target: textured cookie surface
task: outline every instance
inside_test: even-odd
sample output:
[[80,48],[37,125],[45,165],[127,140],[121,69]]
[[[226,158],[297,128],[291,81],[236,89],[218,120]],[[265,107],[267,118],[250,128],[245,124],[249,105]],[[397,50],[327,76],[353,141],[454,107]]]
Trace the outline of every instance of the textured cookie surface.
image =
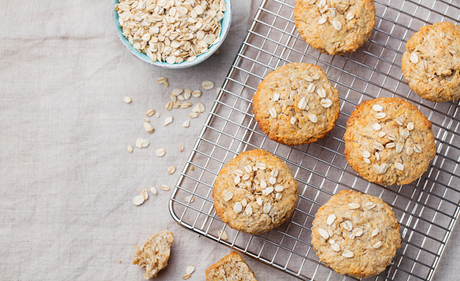
[[378,98],[373,100],[362,102],[351,115],[348,120],[345,135],[345,157],[351,167],[366,180],[383,185],[407,184],[419,178],[427,169],[436,152],[436,147],[433,133],[431,129],[431,123],[413,104],[398,98]]
[[257,281],[253,272],[245,262],[239,253],[235,252],[231,252],[231,253],[223,258],[215,264],[209,267],[206,271],[206,280],[209,281]]
[[313,142],[323,137],[333,128],[340,112],[339,97],[335,88],[331,86],[326,75],[319,66],[303,63],[291,63],[280,67],[267,75],[259,85],[253,99],[253,112],[261,130],[271,139],[283,144],[292,145],[298,145]]
[[371,36],[375,21],[375,11],[374,0],[347,0],[343,1],[331,0],[296,0],[294,12],[295,24],[298,32],[303,39],[314,48],[331,55],[353,52],[364,44]]
[[460,99],[460,27],[448,22],[442,22],[425,26],[413,35],[406,45],[406,50],[403,56],[402,63],[402,69],[404,76],[412,90],[423,98],[433,101],[439,102]]
[[293,177],[290,169],[282,160],[263,150],[258,149],[244,152],[243,152],[226,164],[219,174],[215,181],[213,193],[215,211],[221,219],[231,227],[243,232],[253,234],[262,233],[270,230],[280,225],[290,216],[294,209],[298,195],[297,182]]
[[399,225],[390,207],[379,198],[353,191],[345,190],[335,195],[319,209],[315,216],[312,229],[312,244],[317,255],[325,264],[341,274],[346,274],[358,278],[366,278],[380,273],[390,264],[396,252],[400,247],[401,239],[399,231]]
[[164,230],[156,234],[151,235],[141,248],[138,246],[135,247],[136,249],[135,257],[132,264],[138,264],[145,270],[144,277],[145,279],[149,279],[157,276],[158,272],[162,269],[166,267],[170,256],[170,250],[172,245],[174,241],[174,237],[172,233],[166,230]]

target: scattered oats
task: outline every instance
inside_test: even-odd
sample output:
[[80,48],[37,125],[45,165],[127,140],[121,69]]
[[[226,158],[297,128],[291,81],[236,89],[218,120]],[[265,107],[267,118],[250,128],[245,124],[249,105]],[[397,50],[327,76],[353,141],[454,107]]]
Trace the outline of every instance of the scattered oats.
[[379,138],[380,137],[384,137],[386,134],[386,132],[382,131],[378,133]]
[[354,255],[354,253],[348,250],[344,250],[342,254],[342,256],[349,258],[352,258]]
[[331,247],[335,252],[339,252],[340,250],[340,246],[338,244],[334,243],[330,245],[332,246]]
[[180,108],[184,109],[188,108],[192,106],[192,103],[190,102],[184,102],[186,103],[182,103],[180,106]]
[[183,91],[183,89],[174,89],[171,93],[172,96],[176,96],[180,95]]
[[146,114],[146,116],[151,117],[154,115],[155,111],[155,109],[153,109],[149,110]]
[[166,126],[172,123],[173,122],[173,118],[174,117],[170,116],[166,118],[164,122],[164,126]]
[[373,129],[377,131],[381,129],[382,128],[380,124],[378,123],[374,123],[372,127]]
[[144,122],[149,122],[151,121],[147,118],[144,118]]
[[156,152],[155,152],[158,157],[161,157],[165,155],[166,151],[166,150],[161,148],[161,149],[156,150]]
[[406,152],[409,156],[413,154],[414,150],[412,147],[407,147],[406,150]]
[[318,24],[323,24],[327,22],[327,18],[323,16],[323,17],[320,18],[318,22]]
[[278,192],[282,192],[284,190],[284,186],[282,185],[276,185],[275,187],[275,191]]
[[335,220],[336,218],[335,214],[331,214],[327,219],[327,225],[331,225]]
[[410,131],[414,129],[415,127],[413,122],[409,122],[407,125],[407,129]]
[[396,146],[396,151],[397,153],[401,153],[403,149],[404,145],[401,143],[397,143]]
[[173,107],[174,105],[177,101],[177,97],[173,95],[171,95],[170,98],[173,103]]
[[396,147],[396,144],[394,143],[387,143],[385,147],[388,149],[390,149]]
[[219,94],[221,90],[221,87],[217,87],[216,90],[216,94]]
[[396,169],[403,171],[404,169],[404,165],[402,163],[396,162],[394,164]]
[[141,192],[141,194],[144,198],[146,201],[149,197],[148,193],[146,189],[143,189]]
[[168,79],[164,77],[159,77],[158,79],[157,77],[157,81],[159,84],[163,84],[169,81],[168,80]]
[[371,160],[367,158],[363,158],[363,160],[366,164],[370,164],[371,162]]
[[191,112],[189,116],[191,117],[189,118],[197,118],[199,115],[199,113],[193,112],[192,113]]
[[210,89],[214,88],[214,83],[212,81],[206,80],[202,82],[202,88],[204,88],[206,90],[212,90]]
[[344,221],[342,224],[342,225],[346,230],[351,231],[352,231],[352,223],[349,221]]
[[386,113],[382,112],[378,113],[374,116],[378,119],[382,119],[386,117]]
[[307,87],[307,91],[310,93],[313,93],[316,88],[315,84],[309,84],[308,89]]
[[398,116],[395,120],[398,124],[398,125],[402,126],[404,123],[404,118],[402,116]]
[[235,184],[239,184],[241,179],[239,176],[235,176],[234,178],[234,182]]
[[176,171],[176,167],[173,165],[169,167],[167,171],[168,171],[168,175],[169,173],[170,175],[174,173]]
[[202,113],[206,110],[205,109],[204,105],[200,102],[198,103],[193,107],[192,112],[197,113]]
[[169,87],[169,83],[167,82],[164,83],[164,84],[167,89]]
[[257,204],[260,206],[264,205],[263,204],[263,199],[260,197],[259,196],[256,200]]
[[377,249],[381,247],[383,243],[380,241],[377,242],[377,243],[372,246],[374,247],[372,248]]
[[308,116],[311,122],[313,123],[317,123],[318,121],[318,119],[316,115],[311,113],[308,115]]
[[242,204],[239,202],[238,202],[234,205],[233,209],[235,213],[240,213],[242,210]]
[[129,146],[128,144],[127,149],[129,153],[133,153],[133,148],[130,144]]
[[191,171],[194,171],[194,166],[192,165],[190,165],[189,168]]
[[349,203],[348,205],[348,209],[352,210],[357,209],[361,208],[360,207],[360,204],[356,203]]
[[353,234],[357,237],[360,237],[363,233],[363,229],[361,228],[356,228],[353,230]]
[[228,194],[227,192],[224,198],[224,202],[225,201],[227,202],[233,198],[233,193],[232,192],[228,192]]
[[218,233],[218,234],[222,240],[226,240],[228,239],[228,235],[226,231],[219,230]]
[[413,149],[414,149],[415,152],[420,153],[422,152],[422,149],[420,145],[416,144],[415,144]]
[[173,106],[173,102],[172,101],[168,101],[165,106],[165,107],[169,112],[171,110]]
[[185,203],[186,203],[190,204],[194,202],[196,200],[191,196],[186,196],[184,199]]
[[246,174],[244,176],[243,174],[242,180],[246,181],[247,180],[250,178],[250,175]]
[[389,166],[387,164],[383,164],[379,167],[378,174],[382,174],[386,173],[387,170]]
[[375,149],[379,150],[381,150],[379,151],[384,150],[384,146],[380,143],[378,142],[374,142],[372,147]]
[[269,112],[272,118],[276,118],[277,117],[277,113],[275,107],[274,109],[273,107],[269,109]]
[[290,122],[293,126],[296,122],[297,120],[295,117],[291,117]]
[[144,203],[145,200],[143,195],[139,195],[135,197],[134,196],[133,203],[137,206],[138,206]]
[[139,137],[136,141],[136,147],[139,148],[139,149],[148,147],[150,143],[148,140],[140,138]]
[[260,183],[261,188],[264,189],[267,187],[266,181],[265,180],[261,180]]
[[268,195],[272,193],[274,189],[273,186],[270,186],[268,187],[262,191],[263,196],[264,195]]
[[128,104],[132,102],[132,99],[130,97],[126,97],[122,100],[124,100],[124,102]]
[[387,138],[388,136],[388,139],[395,141],[393,140],[396,140],[396,137],[392,134],[388,134]]
[[405,140],[407,137],[409,137],[409,133],[410,134],[408,129],[406,128],[402,130],[401,135]]
[[341,30],[342,26],[342,23],[341,22],[337,20],[333,20],[332,22],[334,29],[338,30],[337,31]]
[[371,209],[372,209],[377,205],[375,203],[371,202],[367,202],[366,204],[366,208],[370,210]]
[[329,99],[322,99],[320,103],[321,103],[321,104],[324,108],[328,108],[332,105],[332,101]]
[[173,108],[176,109],[180,107],[181,107],[182,103],[180,102],[174,102],[173,104]]
[[243,167],[245,168],[243,169],[245,169],[247,173],[251,173],[252,172],[252,168],[251,165],[247,165]]
[[245,207],[246,207],[248,203],[247,202],[246,198],[244,198],[241,202],[242,206]]
[[350,13],[347,14],[346,17],[347,20],[352,20],[354,18],[354,14],[350,12]]
[[253,212],[251,205],[248,205],[245,210],[245,213],[249,216],[250,216],[254,213]]
[[298,104],[298,108],[302,110],[306,109],[307,103],[305,98],[303,97],[302,97],[299,102]]
[[192,96],[197,98],[201,96],[202,94],[203,93],[199,90],[196,90],[192,92]]
[[329,235],[327,231],[323,229],[319,228],[318,231],[321,236],[325,239],[327,240],[329,237]]
[[190,120],[186,120],[183,124],[183,127],[188,128],[190,125]]
[[170,187],[166,185],[161,185],[160,188],[165,191],[169,191],[170,189]]
[[376,229],[372,231],[371,236],[372,237],[373,237],[379,234],[379,230],[377,229]]
[[381,112],[383,109],[384,108],[380,105],[377,104],[373,105],[372,109],[377,112]]
[[369,158],[371,155],[369,151],[363,151],[362,156],[365,158]]
[[274,168],[271,172],[271,174],[270,172],[271,176],[276,178],[278,176],[279,172],[278,168]]
[[192,90],[190,89],[185,89],[184,92],[183,96],[185,100],[186,100],[190,99],[192,92]]
[[144,125],[145,130],[149,133],[152,134],[154,130],[154,127],[149,123],[145,122]]
[[194,271],[196,269],[191,265],[189,265],[186,270],[186,274],[183,277],[184,280],[189,279]]
[[156,114],[155,112],[155,117],[159,118],[161,114],[161,112],[157,112]]
[[256,164],[256,167],[261,170],[265,170],[266,168],[266,164],[264,163],[260,163],[260,162]]
[[273,185],[274,184],[276,183],[276,178],[274,177],[270,177],[268,181],[269,181],[269,183]]
[[410,61],[415,64],[418,63],[419,59],[418,55],[415,53],[411,53],[410,57]]
[[151,186],[153,187],[150,187],[150,192],[151,190],[152,194],[157,195],[157,191],[155,187]]
[[267,204],[264,204],[263,208],[263,212],[265,213],[269,213],[272,207],[273,206],[269,203],[265,203]]

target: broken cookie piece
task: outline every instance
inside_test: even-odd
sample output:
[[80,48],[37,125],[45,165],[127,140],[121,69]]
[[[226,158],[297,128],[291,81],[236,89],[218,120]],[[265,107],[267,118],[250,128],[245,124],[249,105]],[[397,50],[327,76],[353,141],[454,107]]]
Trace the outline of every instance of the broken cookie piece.
[[209,281],[257,281],[254,273],[245,262],[239,253],[235,252],[231,252],[231,253],[223,258],[215,264],[210,266],[206,271],[206,280]]
[[157,276],[158,272],[162,269],[166,267],[170,256],[171,247],[174,241],[174,235],[166,229],[156,234],[151,235],[141,248],[140,246],[135,246],[136,251],[134,261],[133,259],[133,264],[139,264],[142,269],[143,267],[145,271],[144,276],[145,279],[149,279]]

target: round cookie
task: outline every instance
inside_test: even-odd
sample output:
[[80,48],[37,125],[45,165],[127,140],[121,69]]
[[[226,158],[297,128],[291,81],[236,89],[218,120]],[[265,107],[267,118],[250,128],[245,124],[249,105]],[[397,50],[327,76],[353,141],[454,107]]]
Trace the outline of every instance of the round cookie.
[[349,1],[323,0],[296,0],[294,11],[295,24],[298,32],[303,39],[314,48],[322,52],[332,55],[352,52],[360,47],[370,38],[375,22],[375,11],[374,0],[354,0],[352,4],[348,4]]
[[428,25],[423,27],[413,35],[406,45],[406,50],[402,59],[402,71],[411,89],[417,94],[423,98],[431,101],[440,102],[460,99],[460,27],[448,22],[441,22]]
[[349,118],[344,138],[345,142],[345,157],[351,167],[366,180],[383,185],[407,184],[419,178],[427,169],[430,161],[435,157],[436,147],[433,133],[431,129],[431,123],[413,104],[398,98],[378,98],[373,100],[365,101],[358,105]]
[[340,108],[338,92],[329,82],[326,75],[319,66],[303,63],[291,63],[280,67],[267,75],[259,85],[253,99],[253,112],[261,130],[271,139],[280,143],[293,146],[313,142],[325,136],[333,127],[340,113]]
[[231,227],[240,231],[251,234],[256,234],[268,231],[282,224],[291,214],[294,210],[298,195],[297,182],[293,177],[290,169],[283,161],[264,150],[258,149],[244,152],[243,152],[226,164],[215,180],[213,194],[215,211],[221,219]]
[[317,256],[328,266],[339,273],[358,278],[367,278],[380,273],[390,264],[396,252],[400,248],[401,238],[399,231],[399,225],[390,207],[379,198],[353,191],[345,190],[335,195],[318,210],[313,221],[312,232],[312,243]]

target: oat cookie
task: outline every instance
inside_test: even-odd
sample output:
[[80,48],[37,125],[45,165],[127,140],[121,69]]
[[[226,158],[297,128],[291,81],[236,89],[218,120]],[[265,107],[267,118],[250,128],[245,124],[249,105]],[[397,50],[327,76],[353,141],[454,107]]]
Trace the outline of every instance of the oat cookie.
[[400,247],[401,239],[399,231],[399,225],[390,207],[379,198],[353,191],[345,190],[335,195],[316,212],[312,228],[312,243],[317,256],[328,266],[337,272],[359,278],[366,278],[380,273],[390,264],[396,252]]
[[243,152],[226,164],[215,180],[213,194],[215,211],[221,219],[231,227],[238,230],[246,233],[255,234],[266,232],[282,224],[290,216],[294,209],[298,195],[297,184],[288,165],[278,158],[266,151],[259,149]]
[[325,136],[334,126],[340,112],[338,91],[330,84],[326,75],[319,66],[303,63],[291,63],[280,67],[267,75],[259,85],[253,99],[253,112],[261,130],[273,140],[286,145],[298,145],[313,142]]
[[231,252],[231,253],[220,260],[215,264],[211,265],[206,271],[206,280],[209,281],[257,281],[253,272],[245,262],[239,253],[235,252]]
[[402,63],[402,71],[411,89],[417,94],[423,98],[436,102],[440,102],[460,99],[460,27],[448,22],[441,22],[428,25],[423,27],[413,35],[406,45],[406,50],[403,56]]
[[166,230],[163,230],[156,234],[151,235],[149,239],[146,241],[142,247],[138,246],[135,247],[136,251],[134,261],[133,259],[133,264],[138,264],[145,269],[144,278],[149,279],[157,276],[158,272],[162,269],[166,267],[170,256],[170,250],[173,243],[174,239],[173,233]]
[[413,104],[398,98],[378,98],[376,99],[362,102],[351,115],[348,120],[344,138],[345,142],[345,157],[351,167],[366,180],[383,185],[408,184],[417,179],[427,170],[430,161],[435,157],[436,147],[433,133],[431,129],[431,123]]
[[375,11],[374,0],[296,0],[294,12],[295,24],[298,32],[303,39],[314,48],[322,52],[332,55],[353,52],[364,44],[371,36],[375,21]]

